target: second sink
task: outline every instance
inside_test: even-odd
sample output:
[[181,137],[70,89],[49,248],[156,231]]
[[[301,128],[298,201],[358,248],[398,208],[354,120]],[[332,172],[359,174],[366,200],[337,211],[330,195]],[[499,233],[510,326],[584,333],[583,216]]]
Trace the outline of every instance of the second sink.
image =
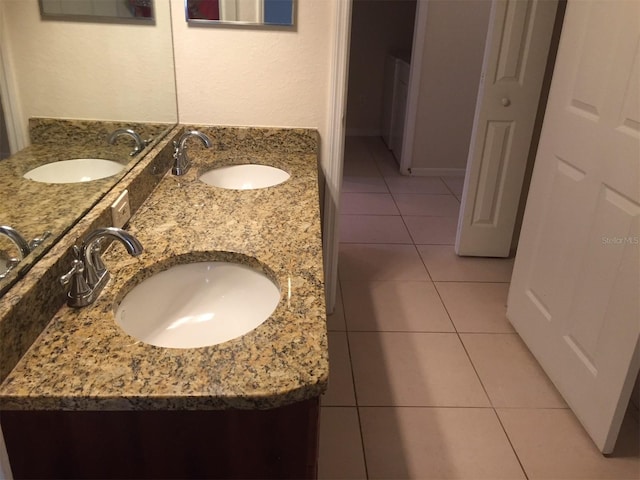
[[227,262],[199,262],[174,266],[143,281],[125,296],[116,311],[116,322],[127,333],[137,339],[155,346],[175,348],[193,348],[214,345],[242,336],[261,325],[274,311],[280,300],[280,291],[277,285],[263,273],[244,265]]
[[263,165],[251,164],[246,164],[242,165],[235,165],[215,168],[203,174],[199,178],[201,181],[210,185],[222,188],[240,190],[244,190],[257,189],[275,186],[284,182],[290,178],[290,174],[278,168]]
[[31,170],[23,175],[24,177],[38,182],[47,183],[75,183],[91,181],[112,176],[123,170],[125,166],[118,162],[110,160],[90,158],[75,159],[59,161],[46,164]]

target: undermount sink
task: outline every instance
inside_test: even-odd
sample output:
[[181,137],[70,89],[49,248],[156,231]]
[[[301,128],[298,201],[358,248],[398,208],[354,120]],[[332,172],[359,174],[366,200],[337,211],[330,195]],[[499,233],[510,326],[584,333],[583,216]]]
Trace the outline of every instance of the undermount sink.
[[90,158],[81,158],[54,162],[46,164],[26,172],[23,177],[37,182],[48,183],[76,183],[92,181],[112,176],[123,170],[125,166],[118,162],[110,160]]
[[161,347],[178,348],[192,348],[216,345],[241,336],[252,331],[268,319],[279,303],[280,291],[277,285],[263,273],[244,265],[226,262],[199,262],[174,266],[147,279],[132,289],[124,298],[116,310],[116,323],[128,334],[145,343]]
[[275,186],[284,182],[290,178],[290,174],[278,168],[263,165],[249,164],[243,165],[235,165],[215,168],[201,175],[199,178],[202,182],[213,186],[227,189],[244,190],[257,189]]

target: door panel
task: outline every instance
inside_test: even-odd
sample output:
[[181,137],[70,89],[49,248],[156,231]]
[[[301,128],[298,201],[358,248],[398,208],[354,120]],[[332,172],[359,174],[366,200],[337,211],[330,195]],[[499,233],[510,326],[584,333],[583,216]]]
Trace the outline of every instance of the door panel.
[[510,253],[512,237],[532,138],[557,8],[556,0],[493,0],[491,18],[471,142],[455,251],[460,255],[507,257]]
[[600,449],[606,454],[612,451],[640,364],[640,122],[640,87],[638,71],[640,44],[640,2],[574,1],[567,6],[562,35],[527,205],[508,301],[508,317]]

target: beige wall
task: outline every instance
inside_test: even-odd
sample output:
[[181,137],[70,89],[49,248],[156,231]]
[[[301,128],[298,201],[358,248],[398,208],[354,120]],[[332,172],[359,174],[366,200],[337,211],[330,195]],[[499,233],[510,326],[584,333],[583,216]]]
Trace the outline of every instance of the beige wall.
[[426,33],[422,58],[420,89],[411,163],[411,169],[464,169],[466,165],[482,63],[490,10],[490,0],[430,0],[428,4]]
[[4,61],[11,65],[11,72],[18,88],[17,96],[22,116],[21,123],[24,127],[29,117],[37,116],[87,119],[172,122],[177,119],[175,97],[169,6],[167,0],[156,0],[156,25],[148,25],[79,21],[41,20],[37,0],[0,0],[3,53],[11,57]]
[[[37,0],[0,0],[4,13],[3,36],[7,38],[12,73],[15,77],[24,126],[30,116],[49,116],[66,118],[147,121],[177,121],[186,123],[317,128],[325,140],[330,102],[329,95],[335,0],[297,0],[296,26],[289,29],[268,28],[189,26],[184,19],[184,0],[156,0],[156,26],[78,21],[41,21]],[[175,48],[175,82],[171,27]],[[179,119],[176,111],[176,99],[179,106]]]
[[190,26],[184,20],[183,0],[172,0],[173,27],[179,119],[180,123],[318,128],[323,135],[329,109],[329,80],[330,75],[334,0],[297,0],[296,27],[291,29]]
[[348,135],[381,135],[381,123],[384,65],[386,54],[394,50],[411,50],[413,34],[416,0],[353,0],[350,55],[346,129]]

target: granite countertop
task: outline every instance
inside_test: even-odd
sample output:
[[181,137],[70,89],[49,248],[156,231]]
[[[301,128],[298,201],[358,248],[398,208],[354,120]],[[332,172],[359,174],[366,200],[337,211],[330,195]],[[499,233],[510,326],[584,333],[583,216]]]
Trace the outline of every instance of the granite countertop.
[[[33,144],[0,162],[0,223],[14,228],[28,241],[41,236],[45,232],[52,232],[45,246],[29,256],[11,274],[14,278],[7,278],[3,283],[6,287],[9,281],[17,279],[17,272],[25,269],[43,253],[45,247],[51,245],[115,185],[145,154],[152,146],[134,158],[129,155],[133,148],[133,140],[127,136],[118,137],[114,145],[107,143],[108,135],[117,128],[134,128],[145,139],[154,139],[153,146],[172,126],[165,124],[134,124],[130,123],[45,119],[30,119],[30,134]],[[78,158],[98,158],[116,161],[123,165],[123,170],[115,175],[90,182],[55,184],[38,182],[22,177],[30,170],[49,163]],[[8,258],[18,255],[17,247],[5,236],[0,236],[0,252],[5,251]]]
[[[75,410],[267,409],[318,396],[327,388],[328,362],[317,173],[317,152],[295,147],[311,139],[309,131],[291,130],[257,142],[235,138],[243,148],[227,148],[224,130],[200,128],[214,140],[214,148],[204,150],[197,139],[189,140],[189,152],[194,164],[186,175],[179,177],[168,174],[132,218],[129,229],[146,248],[142,256],[131,258],[116,241],[103,256],[112,276],[95,304],[78,310],[63,306],[0,387],[0,409],[41,410],[54,409]],[[269,319],[250,333],[219,345],[192,349],[161,348],[145,344],[129,336],[115,324],[115,308],[127,292],[145,278],[177,263],[220,260],[250,264],[268,274],[281,287],[281,301]],[[200,183],[197,176],[212,167],[245,163],[265,164],[281,168],[292,175],[288,181],[275,187],[246,191],[226,190]],[[274,148],[263,149],[265,142]],[[313,131],[314,146],[318,138]]]

